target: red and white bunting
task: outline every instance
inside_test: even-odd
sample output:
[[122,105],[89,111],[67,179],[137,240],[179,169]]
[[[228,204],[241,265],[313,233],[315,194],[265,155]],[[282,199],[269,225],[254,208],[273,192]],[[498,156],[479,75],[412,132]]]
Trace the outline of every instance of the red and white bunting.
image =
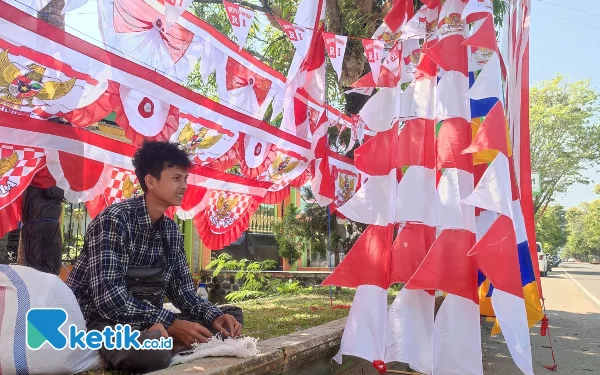
[[0,143],[0,210],[8,205],[19,197],[27,187],[35,174],[43,165],[44,154],[42,149],[31,147],[26,147],[5,143]]
[[165,10],[165,32],[169,32],[170,28],[174,26],[176,22],[183,13],[191,4],[194,0],[164,0]]
[[323,32],[323,37],[327,53],[331,61],[332,65],[338,76],[338,79],[341,79],[343,59],[344,58],[347,42],[348,37],[325,32]]
[[364,54],[370,64],[371,70],[373,77],[379,77],[379,75],[383,57],[383,53],[385,42],[381,40],[363,39]]
[[255,12],[251,10],[225,0],[223,2],[223,3],[235,36],[236,36],[240,51],[242,50],[246,43],[249,32],[255,17]]
[[[203,40],[186,28],[176,23],[171,28],[167,29],[165,16],[142,0],[98,0],[100,30],[102,34],[104,43],[108,46],[110,51],[138,64],[146,65],[160,72],[171,79],[174,77],[178,80],[185,81],[190,73],[194,68],[203,52]],[[165,1],[165,7],[169,3]],[[175,0],[178,4],[180,0]]]

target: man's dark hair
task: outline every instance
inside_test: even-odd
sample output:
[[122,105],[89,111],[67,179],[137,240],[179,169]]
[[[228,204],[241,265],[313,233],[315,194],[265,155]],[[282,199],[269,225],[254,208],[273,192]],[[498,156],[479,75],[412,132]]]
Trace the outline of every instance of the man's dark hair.
[[144,141],[143,145],[138,150],[135,154],[132,161],[138,180],[143,191],[147,193],[147,187],[143,178],[149,174],[159,180],[161,172],[167,168],[174,167],[178,167],[188,170],[192,164],[186,152],[178,147],[176,143],[153,141]]

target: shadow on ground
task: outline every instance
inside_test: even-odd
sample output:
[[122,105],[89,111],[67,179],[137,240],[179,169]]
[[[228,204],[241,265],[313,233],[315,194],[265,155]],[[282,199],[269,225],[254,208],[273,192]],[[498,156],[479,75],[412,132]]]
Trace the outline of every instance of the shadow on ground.
[[[559,311],[547,310],[550,328],[550,335],[540,336],[540,324],[533,327],[530,331],[534,374],[600,374],[600,314],[596,313],[582,314]],[[489,336],[493,323],[483,322],[482,327],[482,344],[484,369],[485,375],[492,375],[521,374],[512,359],[502,335],[494,337]],[[554,349],[555,357],[558,366],[556,372],[548,370],[543,365],[553,365],[551,345]],[[553,340],[550,345],[549,336]]]

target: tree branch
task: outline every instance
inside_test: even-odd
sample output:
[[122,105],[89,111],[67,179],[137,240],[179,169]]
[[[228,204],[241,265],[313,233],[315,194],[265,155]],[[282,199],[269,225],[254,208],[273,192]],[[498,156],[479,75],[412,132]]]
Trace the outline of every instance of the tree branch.
[[[279,24],[276,19],[276,17],[273,13],[273,8],[269,5],[268,0],[260,0],[261,5],[253,4],[243,0],[238,2],[240,6],[242,6],[265,14],[272,26],[276,28],[281,29]],[[223,0],[193,0],[194,3],[203,4],[223,4]]]
[[[260,6],[244,1],[239,1],[239,5],[257,11],[266,13],[270,13],[271,12],[271,8],[266,3],[266,1],[261,1],[262,6]],[[193,0],[194,3],[203,4],[223,4],[223,0]]]

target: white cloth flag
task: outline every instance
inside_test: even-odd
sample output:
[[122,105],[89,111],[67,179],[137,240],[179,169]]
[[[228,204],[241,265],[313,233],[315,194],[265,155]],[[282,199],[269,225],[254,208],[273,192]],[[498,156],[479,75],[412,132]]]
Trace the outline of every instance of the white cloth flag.
[[347,44],[347,36],[335,35],[335,34],[323,32],[323,36],[326,48],[327,53],[331,61],[332,65],[338,76],[338,79],[341,79],[343,59],[344,57]]
[[89,0],[66,0],[62,11],[61,14],[65,14],[72,11],[80,8],[84,6],[88,3]]
[[164,0],[165,12],[165,32],[168,32],[169,30],[176,22],[183,13],[191,4],[194,0]]
[[232,3],[228,1],[224,0],[223,3],[235,36],[236,36],[240,51],[242,50],[245,45],[251,27],[254,21],[255,16],[255,12],[251,10]]
[[[403,362],[408,363],[410,367],[424,374],[432,374],[433,332],[435,297],[422,290],[412,290],[403,288],[398,294],[389,310],[388,317],[388,324],[386,340],[386,349],[385,362]],[[408,340],[408,338],[418,340],[418,342]]]

